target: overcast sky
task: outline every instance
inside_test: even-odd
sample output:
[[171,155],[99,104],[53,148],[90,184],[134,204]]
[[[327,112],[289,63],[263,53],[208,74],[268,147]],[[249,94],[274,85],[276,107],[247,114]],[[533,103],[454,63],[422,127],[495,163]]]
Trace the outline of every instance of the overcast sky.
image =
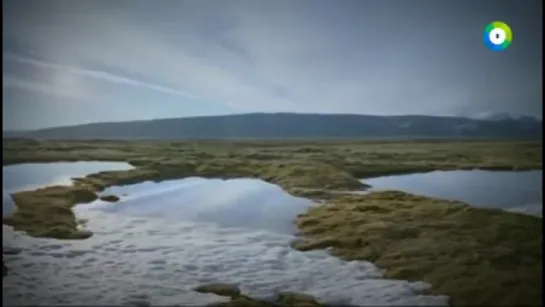
[[[92,122],[257,112],[351,113],[388,115],[409,114],[452,115],[488,112],[510,112],[542,116],[542,32],[541,0],[327,0],[160,0],[85,0],[75,1],[3,0],[3,129],[26,129]],[[494,19],[508,23],[513,31],[513,43],[505,52],[492,52],[485,47],[482,40],[484,27]]]

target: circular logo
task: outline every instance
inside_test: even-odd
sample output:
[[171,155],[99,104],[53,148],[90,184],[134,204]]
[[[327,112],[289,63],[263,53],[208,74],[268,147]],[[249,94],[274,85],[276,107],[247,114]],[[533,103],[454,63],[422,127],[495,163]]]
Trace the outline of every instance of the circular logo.
[[486,46],[490,49],[494,51],[502,51],[509,47],[513,39],[513,35],[510,27],[506,23],[499,21],[494,21],[487,25],[484,32],[483,39]]

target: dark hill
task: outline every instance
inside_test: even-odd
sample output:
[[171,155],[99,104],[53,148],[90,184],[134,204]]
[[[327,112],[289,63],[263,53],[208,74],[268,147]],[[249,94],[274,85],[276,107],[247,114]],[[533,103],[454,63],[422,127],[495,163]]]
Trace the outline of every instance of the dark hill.
[[166,119],[108,123],[99,123],[25,131],[3,131],[4,137],[52,138],[59,139],[171,139],[198,138],[366,138],[413,138],[421,137],[440,138],[463,137],[494,138],[542,138],[542,121],[531,118],[496,120],[473,119],[458,117],[423,116],[417,115],[395,116],[349,115],[339,114],[304,114],[282,113],[268,114],[256,113],[249,114]]

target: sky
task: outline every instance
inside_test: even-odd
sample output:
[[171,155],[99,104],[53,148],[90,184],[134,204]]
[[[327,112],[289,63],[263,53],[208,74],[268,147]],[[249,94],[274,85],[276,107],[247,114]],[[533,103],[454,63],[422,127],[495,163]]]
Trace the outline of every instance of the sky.
[[[145,0],[3,0],[3,130],[30,129],[86,123],[260,112],[343,113],[387,115],[417,114],[436,115],[471,115],[489,112],[503,112],[542,116],[542,0],[443,0],[274,0],[163,0],[159,1]],[[482,43],[485,25],[496,20],[509,24],[513,32],[512,45],[502,52],[492,52]]]

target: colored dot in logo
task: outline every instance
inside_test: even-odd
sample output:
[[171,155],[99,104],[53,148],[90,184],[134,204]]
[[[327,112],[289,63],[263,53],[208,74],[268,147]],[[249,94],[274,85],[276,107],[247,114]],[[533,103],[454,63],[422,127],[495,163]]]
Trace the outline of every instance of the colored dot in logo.
[[508,48],[511,43],[513,38],[513,34],[511,29],[506,23],[499,21],[494,21],[487,25],[484,30],[483,39],[486,46],[490,49],[494,51],[502,51]]

